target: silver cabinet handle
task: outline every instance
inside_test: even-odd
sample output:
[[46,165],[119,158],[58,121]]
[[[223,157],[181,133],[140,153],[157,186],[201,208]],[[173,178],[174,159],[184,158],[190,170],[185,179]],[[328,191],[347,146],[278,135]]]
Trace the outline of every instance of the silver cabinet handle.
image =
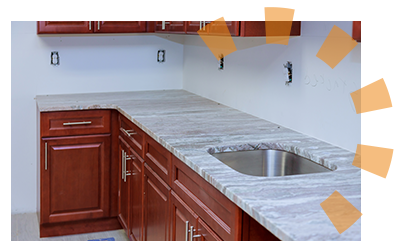
[[199,29],[202,30],[202,21],[200,21],[200,25]]
[[203,30],[206,30],[206,21],[202,21],[204,22],[203,26]]
[[100,21],[98,21],[98,30],[100,30]]
[[170,24],[170,22],[162,21],[162,30],[165,30],[165,26],[166,24]]
[[196,235],[193,235],[196,230],[195,231],[194,226],[191,226],[190,229],[190,241],[193,241],[193,238],[198,238],[202,236],[200,234]]
[[125,183],[126,181],[126,177],[132,175],[132,176],[138,174],[136,173],[128,172],[126,168],[126,161],[128,160],[132,160],[136,159],[136,157],[132,155],[128,156],[130,155],[127,156],[126,152],[123,150],[122,149],[123,153],[123,163],[122,178],[124,181]]
[[47,170],[47,141],[45,144],[45,170]]
[[185,241],[188,241],[189,236],[188,238],[189,230],[189,221],[186,221],[185,224],[186,224],[185,227]]
[[64,126],[71,125],[77,125],[90,124],[93,122],[89,121],[83,121],[81,122],[71,122],[63,123]]
[[89,21],[89,30],[91,30],[91,21]]
[[129,136],[137,134],[138,133],[133,130],[126,130],[122,128],[123,131]]

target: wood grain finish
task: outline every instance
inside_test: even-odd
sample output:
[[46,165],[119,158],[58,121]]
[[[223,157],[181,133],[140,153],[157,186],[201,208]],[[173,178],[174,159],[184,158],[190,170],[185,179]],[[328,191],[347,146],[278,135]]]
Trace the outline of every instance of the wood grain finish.
[[[41,224],[98,218],[109,216],[110,200],[110,134],[103,135],[82,136],[70,137],[58,137],[42,139],[41,146],[41,206],[40,216]],[[45,143],[47,143],[47,171],[45,168]]]
[[101,218],[93,220],[84,220],[68,222],[58,223],[52,223],[44,224],[40,225],[40,237],[47,237],[67,235],[86,233],[113,230],[121,229],[121,226],[116,217],[112,217],[110,218]]
[[270,232],[261,225],[246,213],[244,212],[243,211],[242,236],[242,241],[280,241],[277,237]]
[[[64,128],[59,126],[60,122],[91,117],[100,117],[94,127],[70,130],[64,132],[71,136],[55,137],[42,137],[41,142],[41,193],[40,228],[42,237],[117,229],[114,221],[120,222],[130,240],[185,240],[186,232],[186,221],[195,228],[195,234],[200,234],[194,241],[247,240],[276,240],[277,238],[233,203],[221,193],[157,142],[115,110],[92,110],[90,111],[58,112],[42,113],[41,117],[42,125],[47,124],[42,133],[59,134]],[[122,149],[132,159],[126,161],[126,170],[131,174],[126,177],[126,183],[122,178]],[[99,123],[102,131],[112,131],[112,136],[108,133],[99,135],[73,135],[100,128]],[[123,130],[135,130],[135,134],[132,138]],[[45,167],[45,143],[47,143],[47,171]],[[94,228],[89,228],[92,223]]]
[[187,22],[185,21],[166,21],[165,28],[163,31],[162,26],[162,21],[156,21],[155,24],[155,32],[160,33],[178,33],[182,34],[186,33]]
[[[265,25],[265,21],[241,21],[240,24],[240,35],[241,37],[262,36],[266,36]],[[301,34],[301,21],[293,21],[292,24],[290,36],[300,36]]]
[[[206,21],[206,26],[204,27],[204,22],[203,20],[202,23],[203,21],[202,26],[203,27],[206,34],[213,35],[220,35],[222,34],[217,32],[222,24],[221,22],[215,22],[211,24],[211,21]],[[226,26],[227,26],[231,36],[237,36],[239,35],[239,31],[240,23],[239,21],[225,21]],[[200,21],[191,21],[186,21],[186,33],[189,34],[193,34],[198,35],[197,31],[199,30],[200,26]],[[225,35],[227,34],[223,34],[221,35]]]
[[130,201],[131,199],[130,208],[130,221],[129,225],[130,239],[134,240],[139,241],[143,240],[143,196],[143,172],[144,162],[134,150],[130,150],[134,157],[133,157],[131,161],[131,169],[132,175],[128,176],[127,179],[129,178],[131,182],[130,190],[131,194]]
[[353,27],[352,34],[352,38],[358,42],[361,42],[361,21],[353,21]]
[[143,237],[145,241],[165,241],[169,240],[169,230],[170,216],[169,212],[170,192],[170,188],[146,163],[144,165],[144,216]]
[[145,144],[144,148],[145,154],[144,160],[153,170],[155,172],[169,185],[170,183],[171,161],[171,153],[152,138],[146,134],[145,137]]
[[94,33],[129,33],[146,32],[146,21],[97,21],[93,22],[95,23]]
[[[41,137],[54,136],[83,135],[111,133],[111,125],[110,121],[111,117],[111,113],[110,110],[91,110],[87,111],[73,111],[51,112],[47,112],[41,113],[40,119],[41,129]],[[92,122],[89,124],[63,125],[69,123],[74,123],[76,122]]]
[[122,138],[126,141],[133,150],[141,157],[144,158],[144,145],[145,133],[138,127],[122,115],[120,113],[119,117],[120,129],[119,133]]
[[221,193],[213,187],[177,158],[173,156],[172,163],[172,188],[193,211],[201,217],[219,236],[222,240],[240,240],[241,236],[241,216],[242,210],[233,203]]
[[38,21],[37,24],[37,34],[72,34],[89,33],[93,33],[93,21]]

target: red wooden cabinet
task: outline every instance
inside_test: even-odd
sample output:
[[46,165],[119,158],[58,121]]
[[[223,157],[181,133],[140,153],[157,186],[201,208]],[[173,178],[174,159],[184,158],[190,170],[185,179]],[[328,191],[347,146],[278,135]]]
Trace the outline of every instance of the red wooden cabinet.
[[155,32],[160,33],[178,33],[182,34],[186,33],[187,27],[187,22],[185,21],[156,21],[155,24]]
[[144,202],[143,206],[144,212],[143,239],[146,241],[165,241],[169,240],[169,232],[170,216],[169,212],[170,192],[170,187],[146,164],[144,166]]
[[119,176],[122,176],[119,178],[118,207],[118,220],[120,221],[121,225],[126,232],[129,237],[130,233],[129,229],[130,227],[129,221],[130,217],[131,190],[131,178],[127,178],[126,172],[131,172],[131,161],[127,161],[126,158],[131,156],[132,153],[127,143],[119,136],[119,153],[120,163]]
[[104,110],[91,110],[87,111],[69,111],[41,113],[40,192],[40,233],[42,237],[120,229],[122,225],[131,240],[165,241],[170,240],[216,241],[225,240],[277,240],[272,234],[196,173],[143,131],[116,111]]
[[142,209],[143,205],[142,198],[142,177],[143,161],[139,155],[135,152],[123,138],[119,135],[119,160],[120,164],[119,177],[119,184],[118,201],[119,213],[118,218],[122,226],[125,230],[129,238],[137,241],[142,240],[142,225],[143,213]]
[[[202,21],[186,21],[186,33],[189,34],[198,34],[197,32],[201,29],[205,34],[214,35],[226,35],[225,33],[223,34],[220,31],[220,27],[221,25],[225,25],[220,22]],[[239,35],[239,31],[240,23],[239,21],[225,21],[231,36],[237,36]]]
[[[240,24],[240,35],[241,37],[245,37],[250,36],[248,37],[257,36],[266,36],[265,23],[265,21],[241,21]],[[292,24],[290,36],[300,36],[301,34],[301,22],[299,21],[293,21]]]
[[110,176],[110,134],[104,135],[80,136],[45,138],[41,142],[43,150],[42,152],[41,183],[41,199],[40,224],[73,221],[88,219],[100,218],[109,216]]
[[145,32],[146,30],[146,21],[95,21],[95,25],[94,30],[95,33],[126,33]]
[[199,217],[178,195],[173,191],[171,191],[171,241],[221,241],[221,238]]
[[93,33],[93,21],[38,21],[37,24],[37,34],[70,34],[89,33]]
[[116,217],[116,206],[111,201],[117,200],[115,196],[117,187],[113,178],[112,155],[111,151],[112,138],[110,120],[110,110],[78,111],[46,112],[40,114],[40,132],[41,136],[40,143],[40,236],[44,237],[118,229],[121,227]]
[[37,21],[37,34],[71,34],[94,33],[126,33],[147,32],[147,21]]
[[353,21],[353,27],[352,34],[352,38],[358,42],[361,42],[361,21]]
[[195,35],[199,34],[197,32],[201,29],[199,28],[203,27],[203,22],[205,21],[186,21],[186,34],[197,34]]

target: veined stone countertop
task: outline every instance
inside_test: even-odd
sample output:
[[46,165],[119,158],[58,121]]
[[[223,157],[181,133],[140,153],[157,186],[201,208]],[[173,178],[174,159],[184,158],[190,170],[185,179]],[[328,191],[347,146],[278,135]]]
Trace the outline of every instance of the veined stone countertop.
[[[311,137],[196,95],[183,90],[162,90],[156,91],[122,92],[104,93],[36,96],[39,112],[71,110],[100,109],[116,109],[171,152],[276,236],[282,240],[361,240],[361,219],[340,235],[319,204],[327,198],[336,190],[361,212],[361,169],[352,166],[354,153]],[[242,174],[232,169],[209,154],[209,152],[216,151],[249,150],[256,148],[276,148],[295,153],[335,170],[331,172],[279,177],[259,177]]]

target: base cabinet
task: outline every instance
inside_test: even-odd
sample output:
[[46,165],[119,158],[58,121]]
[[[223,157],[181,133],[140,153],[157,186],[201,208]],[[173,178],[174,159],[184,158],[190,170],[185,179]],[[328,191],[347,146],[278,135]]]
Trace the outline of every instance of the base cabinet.
[[43,139],[42,143],[47,152],[44,152],[47,157],[41,173],[42,186],[41,187],[41,223],[49,223],[98,218],[107,217],[109,213],[110,147],[110,135],[98,135],[94,136],[81,136],[50,138]]
[[117,112],[108,110],[92,110],[88,111],[73,111],[46,113],[41,114],[40,189],[40,236],[43,237],[111,230],[123,228],[130,240],[161,241],[208,241],[267,240],[277,240],[277,238],[243,211],[219,191],[131,121]]
[[169,240],[169,213],[170,189],[168,185],[145,163],[144,172],[144,206],[143,204],[144,212],[144,223],[143,228],[145,241],[165,241]]

